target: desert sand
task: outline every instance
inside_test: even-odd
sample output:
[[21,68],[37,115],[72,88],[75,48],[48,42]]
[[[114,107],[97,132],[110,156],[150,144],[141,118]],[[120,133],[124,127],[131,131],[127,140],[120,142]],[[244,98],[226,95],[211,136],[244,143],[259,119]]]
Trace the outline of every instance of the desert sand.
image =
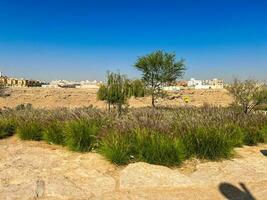
[[[7,92],[10,96],[4,98],[0,98],[0,107],[14,107],[20,104],[30,103],[37,108],[45,108],[68,107],[70,108],[87,106],[93,105],[95,107],[106,108],[106,104],[102,101],[98,101],[96,94],[98,89],[86,89],[64,88],[24,88],[14,87],[9,89],[8,87]],[[229,105],[232,101],[231,97],[226,90],[186,90],[178,93],[174,93],[170,94],[168,98],[160,99],[158,103],[160,105],[170,105],[174,106],[185,105],[184,97],[188,97],[189,101],[188,105],[200,106],[207,103],[213,105],[221,106],[225,106]],[[151,101],[149,97],[142,98],[131,98],[128,103],[130,107],[142,107],[151,105]]]

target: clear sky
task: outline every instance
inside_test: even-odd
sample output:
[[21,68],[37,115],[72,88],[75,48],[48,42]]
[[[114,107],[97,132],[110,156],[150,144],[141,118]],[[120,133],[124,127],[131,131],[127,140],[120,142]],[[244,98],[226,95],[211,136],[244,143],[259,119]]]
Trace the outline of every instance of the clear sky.
[[267,0],[261,0],[124,0],[0,0],[0,69],[5,73],[11,76],[45,80],[58,79],[70,79],[74,80],[91,79],[103,80],[107,70],[118,70],[122,73],[127,73],[131,78],[138,77],[139,73],[134,69],[133,65],[137,57],[158,49],[175,52],[178,58],[184,58],[188,67],[184,79],[192,77],[206,79],[215,77],[231,80],[234,75],[243,78],[253,78],[261,80],[267,80]]

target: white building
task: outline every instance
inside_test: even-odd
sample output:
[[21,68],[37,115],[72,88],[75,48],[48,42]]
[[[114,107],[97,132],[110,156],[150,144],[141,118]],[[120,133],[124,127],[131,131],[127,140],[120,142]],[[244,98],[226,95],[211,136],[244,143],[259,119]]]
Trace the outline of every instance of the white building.
[[220,80],[216,78],[211,80],[197,80],[193,78],[191,78],[189,82],[188,80],[188,86],[190,87],[194,87],[196,89],[223,89],[224,85],[223,84],[223,80]]

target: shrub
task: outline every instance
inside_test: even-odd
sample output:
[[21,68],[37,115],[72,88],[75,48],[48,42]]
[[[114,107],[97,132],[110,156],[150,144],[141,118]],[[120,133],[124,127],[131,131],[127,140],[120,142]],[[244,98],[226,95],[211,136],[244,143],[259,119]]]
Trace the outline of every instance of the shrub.
[[110,161],[119,165],[123,165],[129,163],[131,159],[132,148],[129,135],[125,135],[123,136],[117,133],[113,133],[115,132],[108,134],[107,136],[102,139],[100,146],[99,152],[106,157]]
[[245,135],[244,142],[245,144],[251,146],[259,144],[257,143],[262,143],[266,142],[267,138],[267,132],[265,127],[260,129],[257,127],[246,127],[244,130]]
[[232,145],[232,146],[237,147],[242,147],[244,143],[244,133],[242,129],[238,124],[229,124],[224,127],[224,130],[227,135],[231,141]]
[[0,122],[0,139],[2,139],[13,135],[15,131],[15,126],[12,122],[11,120],[5,119],[1,119]]
[[189,157],[193,155],[203,159],[208,159],[213,160],[230,157],[232,151],[234,146],[233,143],[230,138],[225,131],[225,130],[215,127],[198,127],[191,131],[193,132],[185,133],[182,137],[182,139],[184,143],[187,150],[187,156]]
[[97,122],[93,120],[89,120],[81,119],[80,120],[68,122],[65,132],[66,136],[66,144],[70,149],[74,151],[87,152],[92,150],[97,144],[97,139],[96,141],[97,134],[99,130],[99,126]]
[[136,144],[133,145],[136,147],[136,152],[138,152],[137,156],[139,160],[152,164],[157,164],[169,166],[177,165],[181,164],[181,163],[184,158],[184,147],[182,143],[178,138],[173,138],[169,136],[171,135],[166,135],[162,133],[152,131],[144,129],[140,130],[137,130],[135,134],[136,138]]
[[161,133],[155,132],[151,132],[145,129],[137,129],[131,133],[123,134],[114,133],[108,136],[103,138],[100,148],[100,152],[108,159],[117,164],[126,164],[132,161],[141,161],[146,162],[152,164],[159,164],[168,166],[179,165],[182,161],[184,157],[184,150],[183,146],[181,142],[178,138],[172,138],[168,136]]
[[38,141],[42,140],[43,136],[43,129],[42,125],[38,122],[34,121],[27,121],[29,122],[20,123],[17,128],[17,133],[19,137],[23,140],[34,140]]
[[43,135],[44,140],[45,140],[50,143],[59,144],[64,144],[65,139],[64,130],[64,122],[56,121],[52,121],[54,122],[49,123],[45,128]]

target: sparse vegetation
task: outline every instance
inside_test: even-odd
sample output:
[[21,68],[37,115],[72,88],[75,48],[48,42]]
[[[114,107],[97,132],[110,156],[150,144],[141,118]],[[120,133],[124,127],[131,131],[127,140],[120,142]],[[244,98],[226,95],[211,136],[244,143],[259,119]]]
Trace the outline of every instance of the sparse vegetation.
[[234,98],[236,106],[237,105],[241,106],[242,109],[245,114],[249,113],[256,109],[256,108],[261,106],[267,103],[267,87],[264,85],[259,83],[259,82],[252,80],[240,81],[236,79],[235,79],[233,84],[232,84],[227,88],[230,93]]

